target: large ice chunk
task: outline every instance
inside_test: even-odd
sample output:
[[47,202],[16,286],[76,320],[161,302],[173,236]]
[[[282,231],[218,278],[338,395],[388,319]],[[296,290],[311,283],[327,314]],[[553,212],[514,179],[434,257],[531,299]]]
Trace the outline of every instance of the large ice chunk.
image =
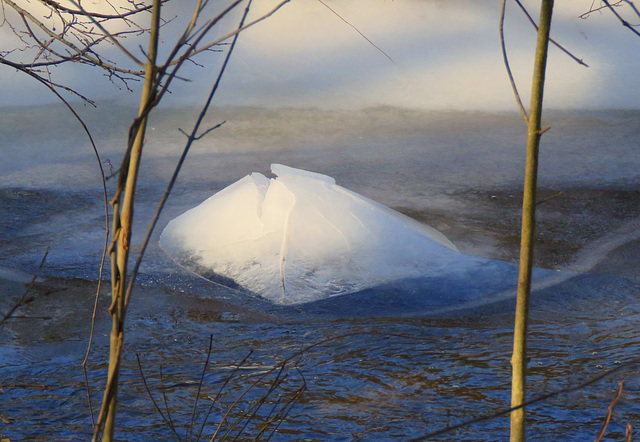
[[459,254],[451,242],[438,231],[358,194],[337,185],[331,177],[274,163],[270,168],[277,178],[269,179],[257,172],[246,176],[170,222],[161,234],[160,247],[179,264],[200,275],[225,285],[238,286],[279,304],[296,304],[359,291],[398,280],[439,274],[455,263]]

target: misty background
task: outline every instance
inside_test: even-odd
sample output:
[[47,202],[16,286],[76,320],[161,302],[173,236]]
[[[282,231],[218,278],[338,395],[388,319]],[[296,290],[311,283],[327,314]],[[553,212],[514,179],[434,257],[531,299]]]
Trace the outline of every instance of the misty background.
[[[479,2],[468,0],[325,0],[327,4],[376,44],[391,60],[360,36],[357,31],[317,0],[293,0],[273,16],[242,34],[217,98],[217,104],[261,106],[293,106],[352,109],[381,105],[443,110],[517,110],[503,64],[498,30],[501,2],[497,0]],[[635,87],[640,69],[640,39],[623,27],[609,11],[602,10],[581,18],[582,14],[599,5],[592,0],[556,2],[551,36],[590,67],[581,66],[553,46],[550,51],[545,103],[548,108],[579,109],[638,108],[640,89]],[[512,69],[525,104],[528,99],[536,32],[514,2],[508,2],[505,26],[506,43]],[[72,86],[91,99],[136,103],[137,83],[129,83],[134,92],[127,91],[121,83],[112,84],[99,70],[71,64],[51,69],[55,81]],[[207,53],[197,60],[203,67],[193,65],[182,73],[193,81],[175,85],[163,105],[198,104],[213,79],[222,57],[220,53]],[[55,97],[33,79],[3,66],[0,70],[0,106],[43,104],[55,101]],[[169,2],[165,8],[165,17],[178,17],[163,29],[163,40],[170,44],[184,22],[176,2]],[[256,0],[250,17],[255,18],[275,7],[277,0]],[[5,50],[18,42],[5,25],[0,30],[0,39]],[[217,30],[220,36],[234,28],[240,13],[240,8]],[[539,2],[524,1],[532,16],[537,20]],[[139,53],[137,46],[147,41],[128,39],[128,46]]]

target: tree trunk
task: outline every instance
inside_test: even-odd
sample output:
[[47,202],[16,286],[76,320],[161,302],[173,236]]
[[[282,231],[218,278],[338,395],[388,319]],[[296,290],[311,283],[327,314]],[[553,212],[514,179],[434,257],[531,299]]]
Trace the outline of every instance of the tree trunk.
[[154,0],[150,38],[145,69],[145,77],[138,116],[131,128],[128,148],[121,169],[118,186],[113,202],[113,238],[109,253],[110,253],[112,273],[112,303],[109,311],[112,317],[112,328],[110,338],[110,351],[108,377],[98,421],[94,432],[93,441],[98,440],[102,427],[104,427],[102,441],[109,442],[113,440],[117,403],[117,395],[119,372],[124,339],[124,327],[127,304],[125,297],[127,282],[127,265],[131,243],[135,190],[146,129],[148,111],[157,88],[156,69],[156,59],[159,36],[160,0]]
[[[527,363],[526,340],[527,334],[533,251],[535,220],[535,206],[537,179],[538,151],[541,134],[541,118],[543,103],[543,96],[549,34],[553,9],[554,0],[542,0],[536,49],[528,129],[526,164],[523,202],[520,265],[518,284],[516,314],[515,320],[513,356],[511,362],[513,371],[512,384],[512,396],[511,407],[517,407],[525,402],[525,374]],[[525,440],[525,409],[521,408],[511,413],[511,434],[510,438],[512,442]]]

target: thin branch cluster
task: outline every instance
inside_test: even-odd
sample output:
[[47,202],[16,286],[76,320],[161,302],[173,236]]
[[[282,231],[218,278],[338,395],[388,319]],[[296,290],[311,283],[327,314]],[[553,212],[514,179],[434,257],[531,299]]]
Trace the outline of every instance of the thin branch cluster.
[[581,15],[580,18],[586,19],[596,12],[604,10],[609,10],[618,20],[623,26],[627,28],[637,36],[640,37],[640,11],[633,1],[627,0],[623,0],[613,1],[603,0],[598,3],[594,0],[589,10]]
[[139,65],[131,69],[119,66],[109,53],[116,55],[118,51],[111,50],[127,37],[143,35],[148,30],[139,23],[147,21],[149,7],[135,0],[124,0],[117,6],[107,1],[102,3],[102,10],[106,5],[107,12],[86,9],[78,3],[71,1],[68,6],[53,0],[40,0],[23,5],[19,0],[3,0],[0,10],[0,31],[5,35],[3,39],[7,47],[0,47],[0,63],[24,72],[53,87],[60,88],[79,96],[81,95],[68,85],[64,85],[54,82],[52,72],[53,67],[70,62],[96,66],[102,69],[110,80],[128,88],[127,83],[143,75],[143,71]]

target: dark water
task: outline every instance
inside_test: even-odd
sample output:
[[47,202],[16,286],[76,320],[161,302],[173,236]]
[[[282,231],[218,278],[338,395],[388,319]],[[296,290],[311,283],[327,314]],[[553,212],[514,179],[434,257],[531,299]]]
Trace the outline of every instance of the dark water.
[[[248,436],[256,434],[258,424],[274,405],[282,406],[303,384],[307,387],[274,436],[274,440],[373,440],[416,437],[452,424],[503,409],[509,401],[512,318],[504,312],[479,312],[451,318],[278,321],[244,312],[225,311],[224,306],[204,308],[201,300],[185,294],[179,301],[155,291],[142,290],[136,304],[151,304],[144,307],[134,306],[129,318],[128,349],[122,376],[119,423],[123,440],[174,438],[146,393],[134,354],[138,355],[152,393],[166,414],[162,389],[178,433],[186,437],[211,334],[213,338],[211,360],[204,377],[196,422],[202,425],[203,415],[227,378],[232,378],[215,404],[203,434],[210,437],[221,417],[249,385],[259,384],[240,400],[243,411],[269,391],[260,377],[275,366],[264,382],[273,382],[285,357],[290,359],[281,373],[284,381],[271,394],[262,410],[245,431]],[[580,384],[636,357],[640,344],[637,328],[640,315],[636,304],[640,283],[611,277],[605,289],[593,289],[594,284],[602,285],[602,278],[584,277],[537,294],[531,323],[529,384],[531,397]],[[3,346],[2,395],[3,434],[13,440],[31,437],[75,440],[89,437],[90,423],[81,364],[86,337],[86,321],[69,320],[59,323],[55,320],[16,320],[8,326],[12,344]],[[640,416],[640,400],[637,366],[629,366],[592,386],[533,405],[529,410],[529,432],[531,440],[588,440],[598,431],[619,380],[625,380],[625,389],[609,431],[620,435],[626,423],[635,424]],[[508,418],[500,417],[442,436],[444,440],[505,440],[508,433]],[[99,333],[88,373],[95,403],[105,380],[107,320],[98,326]],[[90,304],[89,300],[67,299],[46,298],[45,303]],[[252,349],[252,353],[235,374],[232,370]],[[326,339],[331,340],[304,351],[305,347]],[[35,323],[39,331],[25,330]],[[242,416],[235,409],[232,421]],[[75,322],[77,330],[68,329]]]
[[[245,441],[259,434],[261,422],[272,420],[304,384],[305,388],[273,434],[273,440],[370,440],[407,439],[501,410],[509,403],[513,298],[433,315],[415,308],[415,299],[394,294],[394,288],[297,307],[276,307],[258,299],[208,284],[175,268],[153,244],[129,313],[118,422],[120,440],[178,439],[154,407],[141,377],[137,354],[151,392],[165,415],[170,415],[179,436],[187,439],[211,336],[210,360],[201,386],[193,428],[196,436],[213,399],[228,379],[205,424],[201,439],[210,438],[225,412],[239,399],[230,413],[230,422],[236,422],[280,380],[251,421],[221,428]],[[101,245],[101,207],[91,157],[78,134],[67,133],[51,122],[51,140],[24,127],[2,142],[3,150],[15,162],[2,164],[0,234],[3,313],[24,290],[18,272],[34,274],[45,249],[51,248],[42,274],[49,278],[33,287],[33,301],[0,329],[0,434],[9,439],[87,440],[91,432],[91,420],[81,363],[85,352]],[[225,116],[230,127],[196,151],[160,225],[246,173],[266,170],[272,160],[335,175],[340,184],[394,207],[405,207],[425,215],[432,209],[455,219],[469,217],[468,201],[455,196],[470,189],[518,191],[521,154],[515,147],[523,139],[517,115],[433,113],[392,109],[379,109],[352,113],[302,112],[295,119],[289,111],[234,110]],[[607,435],[620,441],[627,423],[636,427],[640,417],[638,365],[625,365],[639,355],[640,285],[632,258],[637,230],[621,228],[632,225],[636,209],[630,205],[625,215],[609,213],[587,219],[595,231],[576,256],[582,261],[539,272],[539,276],[560,275],[553,284],[544,284],[534,293],[529,348],[529,397],[579,385],[611,369],[619,369],[596,384],[529,406],[529,440],[593,440],[620,381],[625,380],[623,395],[617,404]],[[636,114],[621,112],[555,114],[553,138],[549,136],[541,183],[548,187],[636,191],[638,175]],[[143,225],[152,211],[181,137],[173,131],[178,115],[165,110],[157,125],[162,137],[152,138],[139,196],[138,224]],[[93,406],[97,406],[106,377],[108,289],[101,298],[94,348],[87,368]],[[499,416],[441,436],[441,440],[508,440],[509,418]],[[493,224],[476,225],[457,238],[455,228],[446,233],[464,251],[487,250],[489,259],[497,245],[486,240]],[[490,294],[511,284],[514,265],[505,262],[473,279]],[[119,120],[110,114],[109,130],[96,122],[106,154],[117,164]],[[453,296],[469,291],[470,278],[449,278],[430,286]],[[9,128],[46,108],[4,110],[3,133]],[[486,216],[499,221],[507,212],[497,211]],[[275,426],[272,422],[262,437],[266,439]],[[55,149],[38,154],[48,142]]]

